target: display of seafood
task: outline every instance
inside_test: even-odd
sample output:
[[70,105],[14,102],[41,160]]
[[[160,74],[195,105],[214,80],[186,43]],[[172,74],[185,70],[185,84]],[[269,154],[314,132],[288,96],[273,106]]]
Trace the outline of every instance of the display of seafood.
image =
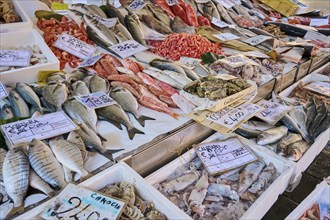
[[194,219],[239,219],[253,203],[267,188],[278,176],[278,172],[272,163],[266,164],[261,160],[256,161],[247,165],[219,175],[210,176],[204,167],[200,158],[196,156],[191,160],[174,170],[164,181],[152,185],[168,198],[168,199]]
[[304,88],[310,84],[301,82],[294,88],[295,89],[291,92],[290,97],[300,101],[302,103],[307,103],[310,98],[313,98],[316,103],[318,104],[322,102],[323,100],[329,107],[330,103],[330,97],[326,95],[323,95],[319,93],[312,91],[306,88]]
[[270,25],[263,25],[259,26],[260,29],[267,32],[272,35],[277,36],[275,37],[280,37],[280,38],[285,36],[285,33],[281,31],[279,27],[273,24],[268,24]]
[[121,182],[117,183],[108,185],[101,189],[99,191],[105,195],[121,199],[125,201],[126,205],[123,210],[122,215],[118,218],[122,220],[127,219],[141,219],[152,220],[154,219],[165,220],[167,219],[165,215],[157,210],[154,206],[153,201],[147,201],[140,197],[133,184],[128,182]]
[[[4,45],[2,46],[0,46],[0,50],[21,50],[30,51],[31,56],[30,57],[30,62],[29,66],[30,66],[47,63],[48,61],[45,55],[43,54],[38,45],[34,44],[36,45],[26,46],[12,47],[8,47]],[[23,68],[21,67],[12,67],[0,66],[0,72],[2,72],[20,68]]]
[[314,204],[311,208],[305,211],[303,215],[298,219],[300,220],[320,220],[320,215],[319,204]]
[[238,78],[227,80],[222,79],[215,76],[209,76],[207,77],[203,77],[199,80],[196,80],[190,83],[186,84],[183,90],[189,93],[197,96],[201,98],[207,98],[211,100],[219,100],[239,92],[250,87],[251,85],[244,80]]
[[6,23],[10,23],[21,22],[22,20],[20,16],[16,13],[13,5],[11,1],[12,0],[0,0],[0,24]]

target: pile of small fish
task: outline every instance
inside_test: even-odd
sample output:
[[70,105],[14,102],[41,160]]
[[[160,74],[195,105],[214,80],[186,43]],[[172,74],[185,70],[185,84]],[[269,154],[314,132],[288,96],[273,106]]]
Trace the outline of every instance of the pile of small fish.
[[22,20],[20,16],[14,11],[14,7],[11,1],[12,0],[0,0],[0,24],[6,23],[10,23],[21,22]]
[[112,184],[108,185],[100,190],[99,191],[105,195],[121,199],[125,201],[126,205],[124,209],[122,214],[119,219],[123,220],[126,219],[136,219],[155,220],[153,219],[161,220],[165,220],[167,219],[165,215],[156,210],[152,201],[146,201],[138,195],[135,188],[133,184],[128,182],[119,182],[121,183]]
[[239,219],[253,203],[267,188],[276,178],[278,174],[277,170],[272,163],[266,164],[261,160],[249,164],[245,166],[225,173],[220,175],[209,176],[206,169],[202,166],[202,162],[197,156],[185,165],[178,168],[164,181],[159,183],[154,184],[154,187],[167,197],[168,199],[194,219],[213,219],[224,220]]
[[[30,57],[30,62],[29,66],[33,66],[34,65],[47,63],[48,61],[45,55],[43,54],[38,45],[31,45],[33,46],[29,46],[11,47],[2,46],[1,45],[0,50],[21,50],[30,51],[31,56]],[[22,67],[9,67],[1,66],[0,68],[0,72],[8,71],[11,70],[20,68]]]
[[309,209],[305,211],[303,215],[298,219],[300,220],[320,220],[320,215],[319,204],[313,204],[313,206]]
[[291,93],[289,97],[298,100],[302,103],[307,103],[310,98],[313,98],[316,104],[320,104],[322,101],[326,103],[329,107],[330,103],[330,97],[324,94],[324,95],[321,94],[310,90],[305,88],[305,86],[309,85],[309,83],[306,84],[302,82],[300,82],[294,89]]
[[192,82],[187,84],[183,89],[185,91],[201,98],[207,98],[211,100],[219,100],[244,90],[245,89],[249,88],[251,85],[244,80],[238,78],[227,80],[222,79],[212,75],[207,77],[203,77],[199,80],[196,80]]

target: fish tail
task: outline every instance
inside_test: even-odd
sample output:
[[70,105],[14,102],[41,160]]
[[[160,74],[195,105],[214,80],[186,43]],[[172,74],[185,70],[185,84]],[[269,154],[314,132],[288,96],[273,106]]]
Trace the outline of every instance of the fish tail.
[[138,121],[140,125],[144,127],[145,125],[145,121],[148,120],[154,120],[156,119],[147,116],[141,115],[138,119],[137,117],[137,121]]
[[11,216],[22,213],[24,210],[24,204],[21,205],[17,207],[13,207],[9,212],[7,215],[7,216]]
[[130,140],[132,140],[134,138],[135,134],[146,134],[142,131],[141,131],[134,127],[132,127],[128,129],[128,135]]

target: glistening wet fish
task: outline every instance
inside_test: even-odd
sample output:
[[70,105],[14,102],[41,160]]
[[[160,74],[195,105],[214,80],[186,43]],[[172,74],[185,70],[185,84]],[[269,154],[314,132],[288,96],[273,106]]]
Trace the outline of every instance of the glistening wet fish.
[[40,100],[38,96],[33,90],[31,87],[26,84],[21,82],[17,82],[15,89],[18,94],[25,100],[25,102],[30,104],[37,109],[42,112],[42,109]]
[[293,133],[289,133],[288,135],[282,138],[279,142],[277,146],[277,151],[278,149],[281,153],[285,154],[287,152],[289,145],[290,145],[298,141],[302,140],[302,139],[301,135]]
[[29,116],[29,108],[27,104],[23,99],[15,90],[11,90],[9,93],[8,97],[13,114],[17,117],[24,118]]
[[56,82],[52,82],[43,87],[42,94],[44,100],[54,108],[53,110],[55,111],[62,110],[62,105],[68,97],[68,89],[64,82],[58,81]]
[[289,129],[285,126],[281,126],[279,127],[273,128],[262,132],[259,136],[258,134],[257,143],[257,144],[262,145],[264,145],[274,143],[278,141],[287,134],[288,130]]
[[146,46],[147,44],[144,38],[144,36],[139,18],[135,13],[129,12],[129,14],[125,16],[125,25],[131,34],[134,39],[135,40],[141,44]]
[[108,80],[97,75],[91,75],[93,76],[88,76],[84,78],[84,81],[89,89],[90,92],[92,93],[101,91],[105,93],[106,94],[108,94],[110,87],[109,81]]

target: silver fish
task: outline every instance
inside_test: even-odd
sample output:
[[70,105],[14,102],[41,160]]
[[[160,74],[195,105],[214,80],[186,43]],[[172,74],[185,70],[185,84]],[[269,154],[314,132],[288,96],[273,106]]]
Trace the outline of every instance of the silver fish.
[[53,197],[55,193],[55,191],[42,179],[41,179],[31,168],[30,173],[29,185],[34,188],[42,192],[49,197]]
[[29,171],[30,167],[28,159],[24,152],[20,150],[16,151],[17,150],[9,150],[5,158],[3,165],[3,179],[5,188],[7,193],[14,203],[14,208],[18,208],[23,206],[25,196],[28,188],[29,182]]
[[226,10],[221,4],[217,4],[217,8],[219,12],[221,15],[221,16],[227,23],[231,24],[235,24],[234,20],[231,18]]
[[84,142],[80,136],[77,131],[71,131],[68,136],[67,139],[69,141],[76,145],[80,151],[82,155],[84,161],[86,161],[88,156],[88,151],[87,153],[86,147],[84,143]]
[[30,104],[41,111],[42,111],[41,103],[39,98],[37,94],[35,93],[31,87],[24,83],[20,82],[19,81],[16,85],[15,89],[18,94],[25,100],[25,102]]
[[276,172],[276,168],[275,167],[271,162],[268,166],[263,169],[258,178],[252,185],[248,190],[250,192],[255,194],[259,191],[263,189],[266,185],[273,177]]
[[96,109],[97,114],[108,121],[113,124],[120,129],[120,125],[123,124],[127,129],[128,135],[131,140],[133,139],[136,133],[140,134],[144,134],[145,133],[141,131],[134,127],[130,120],[128,116],[125,112],[119,105],[116,104],[108,106],[102,108]]
[[0,149],[0,183],[4,182],[3,181],[3,165],[7,152],[5,149],[1,148]]
[[63,165],[62,166],[63,169],[65,180],[68,184],[69,183],[74,181],[74,172],[70,170],[70,169]]
[[170,61],[160,60],[157,59],[150,62],[150,66],[158,68],[162,70],[168,70],[173,71],[186,76],[186,74],[183,68],[177,65]]
[[215,195],[220,195],[224,197],[227,197],[235,201],[237,201],[239,200],[239,196],[235,190],[231,190],[231,187],[229,185],[221,184],[211,183],[207,190],[210,194]]
[[325,117],[321,122],[317,128],[316,128],[314,133],[313,134],[314,138],[318,137],[318,135],[325,131],[325,130],[329,128],[330,122],[330,111],[328,110]]
[[107,7],[107,11],[110,18],[118,18],[119,22],[123,25],[125,25],[125,18],[123,14],[116,8],[112,5],[107,2],[106,7]]
[[62,110],[62,105],[66,100],[68,97],[68,89],[64,82],[56,81],[58,82],[53,82],[48,84],[43,88],[42,93],[44,100],[52,106],[53,106],[56,111],[61,110]]
[[184,70],[187,76],[192,80],[199,80],[200,78],[197,73],[193,70],[186,68],[183,67]]
[[5,120],[6,120],[10,119],[14,117],[14,115],[12,111],[12,110],[9,105],[2,105],[4,106],[0,107],[0,119]]
[[106,94],[108,94],[110,87],[109,81],[108,80],[97,75],[92,75],[94,76],[89,76],[84,78],[84,81],[88,87],[91,93],[102,91]]
[[131,34],[134,39],[135,40],[141,44],[146,46],[147,44],[144,38],[144,35],[142,29],[141,23],[139,18],[135,13],[129,12],[129,14],[125,16],[125,25]]
[[217,19],[221,19],[219,12],[217,8],[213,2],[211,1],[207,1],[209,2],[204,3],[203,11],[211,16],[217,18]]
[[83,16],[84,14],[76,10],[70,9],[67,11],[69,16],[76,24],[80,25],[83,20]]
[[208,70],[201,64],[199,64],[201,63],[197,64],[193,70],[201,77],[206,77],[210,74]]
[[63,103],[63,108],[66,113],[67,113],[69,117],[77,121],[85,123],[96,132],[97,132],[96,123],[97,125],[97,116],[95,110],[91,108],[89,108],[85,106],[77,100],[76,99],[72,97],[65,101],[64,105]]
[[64,166],[77,173],[81,176],[84,177],[88,175],[89,175],[89,173],[84,167],[84,163],[82,155],[78,147],[74,144],[66,140],[54,138],[49,141],[49,145],[54,154],[59,162],[64,165]]
[[265,165],[264,162],[260,161],[256,161],[256,162],[251,163],[246,166],[240,175],[239,182],[239,186],[238,191],[239,195],[243,194],[257,179],[260,173]]
[[264,145],[274,143],[278,141],[287,134],[288,130],[289,129],[285,126],[281,126],[279,127],[273,128],[262,132],[259,136],[258,134],[257,143],[257,144],[262,145]]
[[170,26],[171,20],[171,18],[166,14],[162,8],[155,5],[151,3],[152,4],[147,4],[146,7],[154,16],[155,17],[160,21],[164,22],[167,26]]
[[259,121],[251,120],[248,121],[242,124],[241,125],[235,132],[245,137],[250,138],[255,138],[264,131],[269,130],[267,129],[275,128],[275,126],[267,124],[267,123]]
[[156,119],[147,116],[141,115],[138,110],[139,106],[138,102],[137,101],[133,95],[126,89],[122,87],[117,87],[111,91],[110,96],[126,111],[132,113],[138,122],[144,127],[145,123],[145,120],[154,120]]
[[17,117],[29,117],[29,108],[27,104],[24,100],[15,90],[11,90],[9,93],[8,97],[13,114]]
[[50,148],[45,144],[42,141],[34,139],[31,143],[29,148],[28,155],[31,166],[33,169],[41,178],[55,189],[59,189],[63,188],[66,184],[64,180],[64,174],[61,165],[55,157]]
[[103,10],[96,5],[90,4],[92,5],[86,5],[87,9],[93,14],[99,16],[103,18],[108,18],[107,16],[103,11]]
[[286,156],[291,160],[294,161],[298,161],[309,148],[311,146],[306,141],[302,140],[297,142],[296,142],[290,145],[288,148]]
[[180,83],[184,85],[188,84],[189,83],[193,81],[189,78],[184,74],[184,75],[177,72],[172,71],[168,70],[163,70],[164,73],[170,77],[174,79]]
[[129,40],[133,40],[133,38],[131,34],[124,25],[119,22],[116,22],[118,23],[114,26],[116,30],[117,30],[124,36]]
[[83,14],[88,14],[92,13],[89,8],[88,8],[86,4],[72,4],[71,7],[71,9],[78,11]]
[[300,134],[306,141],[310,143],[311,141],[306,131],[302,130],[293,118],[288,114],[286,114],[281,120],[281,121],[288,129],[292,131]]
[[81,81],[77,81],[73,83],[72,86],[73,90],[76,94],[83,95],[89,94],[90,92],[85,82]]
[[290,145],[298,141],[302,140],[302,139],[301,135],[293,133],[289,133],[288,135],[282,138],[279,142],[277,146],[277,149],[282,153],[288,152],[287,151],[287,150],[289,146]]

